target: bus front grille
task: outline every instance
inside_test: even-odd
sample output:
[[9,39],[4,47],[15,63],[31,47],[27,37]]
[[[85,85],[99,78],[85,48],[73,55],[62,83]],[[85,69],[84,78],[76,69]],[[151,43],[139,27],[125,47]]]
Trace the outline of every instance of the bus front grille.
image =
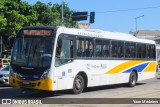
[[36,83],[30,83],[26,84],[22,82],[18,81],[17,80],[17,84],[22,87],[36,87]]

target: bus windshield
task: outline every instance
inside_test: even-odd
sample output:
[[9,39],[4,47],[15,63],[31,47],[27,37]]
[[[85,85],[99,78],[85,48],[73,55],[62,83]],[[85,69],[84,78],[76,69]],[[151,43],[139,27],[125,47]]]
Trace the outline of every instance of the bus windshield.
[[52,54],[54,42],[54,38],[50,36],[34,36],[30,35],[30,36],[21,37],[17,37],[13,48],[12,57],[12,61],[11,63],[15,65],[30,67],[50,67],[51,63]]

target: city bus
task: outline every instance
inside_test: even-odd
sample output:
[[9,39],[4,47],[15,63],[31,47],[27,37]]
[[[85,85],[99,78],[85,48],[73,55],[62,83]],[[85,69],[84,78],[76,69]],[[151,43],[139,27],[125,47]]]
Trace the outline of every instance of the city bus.
[[25,27],[21,28],[18,32],[13,46],[11,59],[10,70],[9,82],[10,86],[16,87],[33,89],[49,91],[64,90],[71,89],[73,93],[78,94],[83,92],[84,88],[98,86],[114,84],[127,83],[128,86],[133,87],[135,86],[137,82],[143,80],[155,77],[157,61],[156,60],[156,53],[155,42],[151,40],[139,39],[132,35],[115,32],[112,32],[95,29],[81,29],[61,27],[49,27],[44,26],[40,27]]

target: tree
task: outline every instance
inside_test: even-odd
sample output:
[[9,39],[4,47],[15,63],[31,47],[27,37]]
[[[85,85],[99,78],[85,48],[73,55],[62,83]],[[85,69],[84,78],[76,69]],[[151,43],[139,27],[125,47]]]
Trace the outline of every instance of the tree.
[[28,2],[21,2],[20,5],[19,10],[19,14],[21,14],[25,16],[27,20],[24,22],[23,26],[35,26],[37,23],[38,17],[38,13],[36,13],[36,12],[33,7],[33,6],[28,4]]
[[49,23],[52,23],[54,19],[53,12],[52,14],[51,7],[50,8],[51,4],[49,5],[44,4],[46,3],[42,3],[38,1],[34,6],[33,4],[33,7],[35,11],[37,14],[37,23],[38,21],[37,25],[52,25]]
[[[62,11],[61,13],[62,9],[61,11],[62,5],[60,4],[53,4],[52,6],[52,3],[48,3],[48,5],[45,4],[38,1],[34,6],[34,10],[38,13],[38,23],[39,21],[38,25],[43,25],[56,26],[60,26],[62,25],[61,21]],[[63,3],[64,9],[64,26],[68,27],[72,27],[76,25],[76,22],[73,22],[71,17],[73,12],[68,6],[65,2]]]
[[4,9],[4,5],[3,5],[5,0],[2,0],[0,3],[0,37],[2,35],[4,31],[7,24],[7,20],[4,16],[4,11],[5,13]]
[[[4,13],[3,12],[4,17],[7,21],[5,27],[5,31],[3,32],[3,36],[7,36],[14,35],[16,34],[17,30],[23,26],[24,22],[26,22],[26,19],[24,15],[19,13],[19,7],[20,7],[18,3],[18,0],[7,0],[2,4],[4,5],[3,9]],[[3,29],[1,28],[0,28],[1,30]]]
[[[27,4],[29,3],[24,1],[18,0],[1,0],[0,5],[0,36],[4,36],[2,37],[6,39],[4,40],[7,41],[8,36],[15,35],[20,28],[24,26],[60,26],[61,24],[61,8],[62,8],[60,4],[52,4],[51,2],[47,4],[43,3],[39,1],[35,4],[33,5]],[[64,26],[69,27],[75,26],[76,24],[76,22],[72,22],[71,17],[73,12],[68,6],[65,2],[63,3],[64,7]]]

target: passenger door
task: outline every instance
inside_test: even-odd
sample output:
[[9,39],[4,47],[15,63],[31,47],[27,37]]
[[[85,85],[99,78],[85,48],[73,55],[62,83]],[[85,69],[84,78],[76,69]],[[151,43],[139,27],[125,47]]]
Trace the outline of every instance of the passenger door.
[[72,83],[74,78],[73,76],[74,66],[73,68],[74,56],[73,52],[74,50],[74,38],[71,38],[73,37],[69,35],[65,35],[65,34],[60,36],[57,42],[56,52],[55,67],[54,76],[57,77],[58,84],[57,88],[59,89],[57,90],[66,89],[72,88],[73,83]]

